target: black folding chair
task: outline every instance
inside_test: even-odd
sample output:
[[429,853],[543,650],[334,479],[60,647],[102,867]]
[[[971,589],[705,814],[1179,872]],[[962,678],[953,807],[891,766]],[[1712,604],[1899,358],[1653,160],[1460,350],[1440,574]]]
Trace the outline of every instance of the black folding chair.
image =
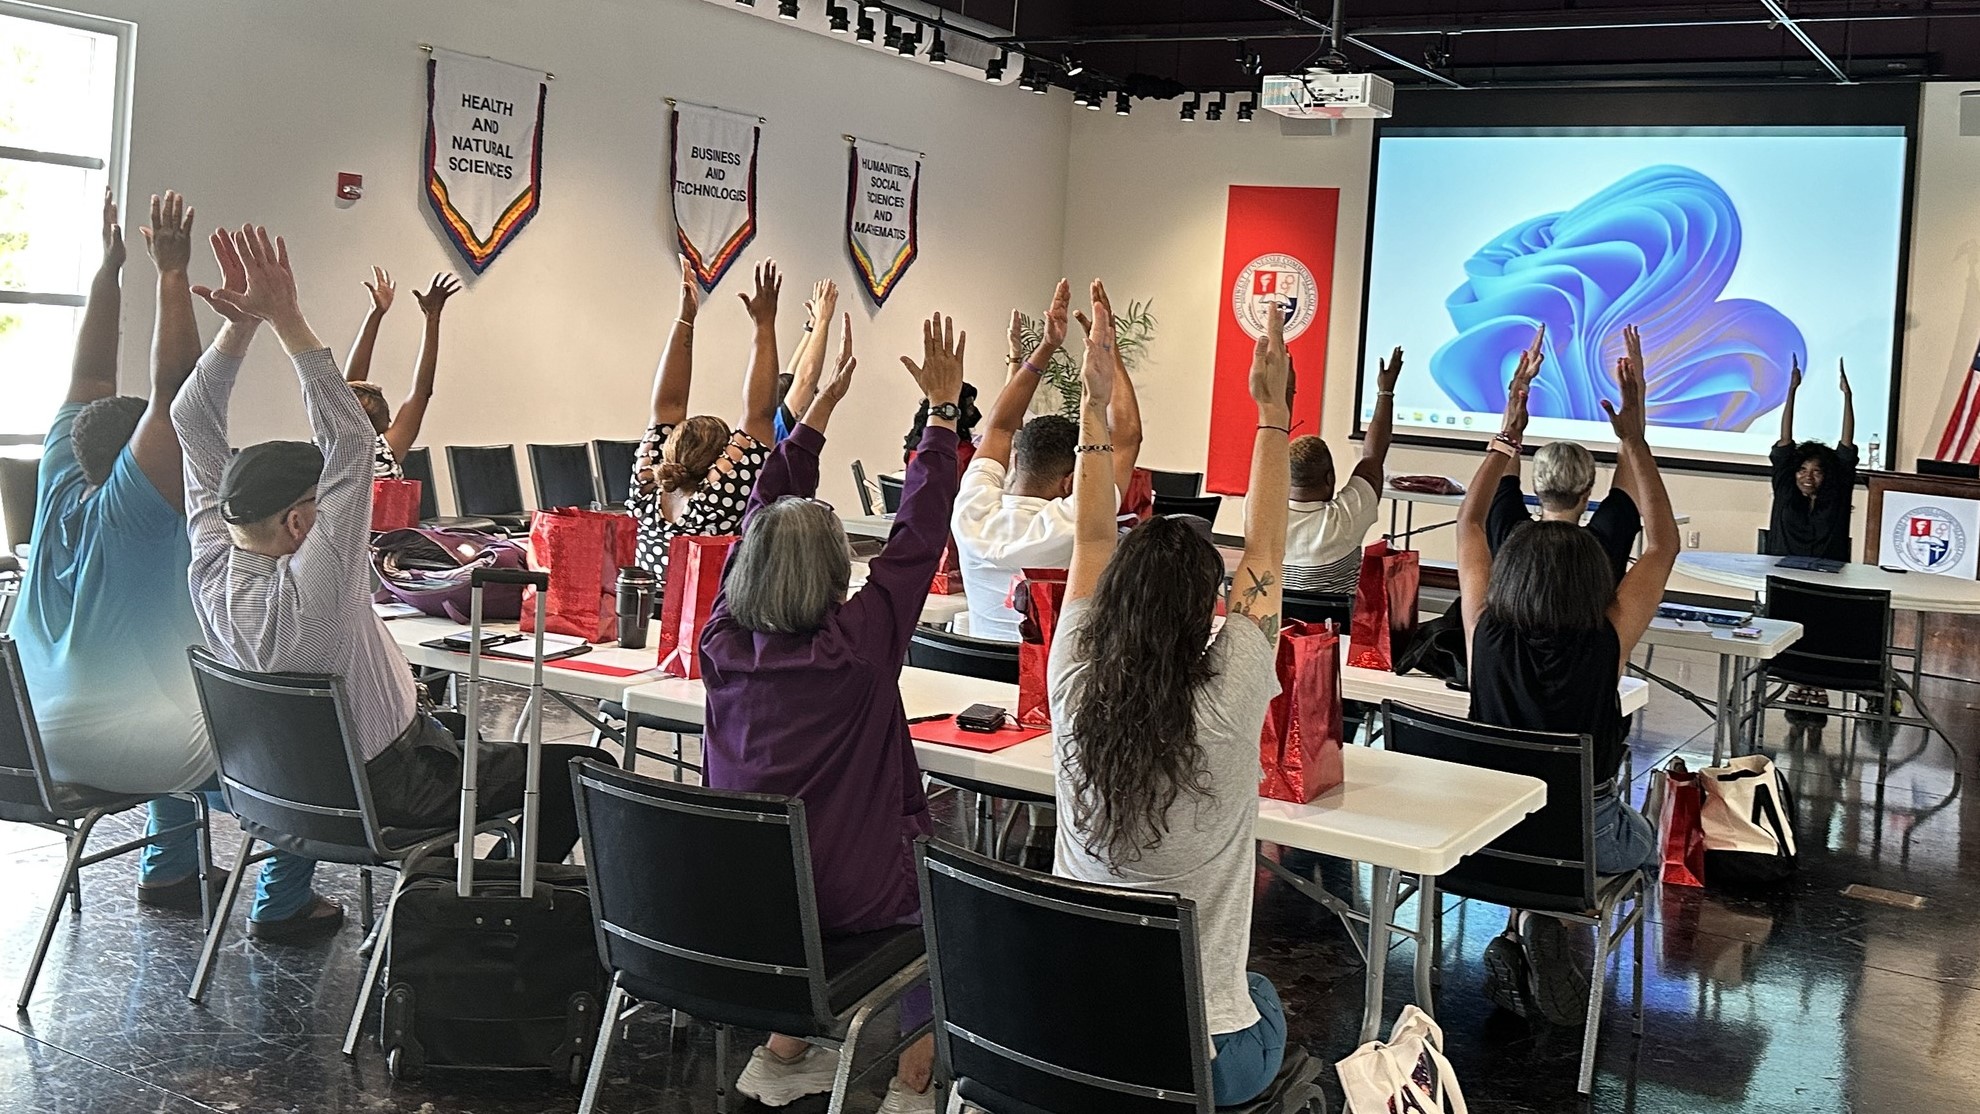
[[[51,776],[21,665],[18,645],[11,636],[0,634],[0,820],[26,824],[60,835],[65,842],[65,861],[17,1000],[17,1009],[26,1011],[66,901],[74,915],[81,914],[80,869],[152,845],[166,835],[184,831],[188,825],[180,825],[86,854],[87,843],[97,824],[105,818],[143,805],[160,794],[140,795],[112,793],[76,784],[55,781]],[[211,922],[210,853],[206,798],[201,793],[173,794],[195,803],[195,820],[203,916]]]
[[[1014,685],[1019,682],[1019,649],[1016,643],[970,637],[919,625],[911,635],[907,653],[907,665]],[[1052,808],[1056,802],[1049,796],[1028,794],[962,777],[929,774],[929,780],[976,794],[977,845],[988,853],[1001,855],[1018,813],[1012,809],[998,831],[995,800],[1011,800],[1035,808]]]
[[39,458],[0,457],[0,554],[11,554],[15,546],[27,544],[31,541],[32,528],[38,505]]
[[[962,1102],[993,1114],[1211,1113],[1215,1108],[1195,903],[1173,894],[1100,886],[1029,872],[956,847],[923,840],[917,856],[930,978],[934,994],[937,1066]],[[1325,1108],[1319,1081],[1321,1065],[1289,1045],[1280,1072],[1264,1095],[1226,1112],[1285,1114]]]
[[[572,779],[601,957],[613,980],[579,1114],[592,1112],[615,1038],[626,1020],[655,1004],[716,1025],[717,1111],[728,1111],[733,1096],[728,1033],[732,1027],[780,1033],[841,1050],[828,1110],[838,1114],[855,1077],[852,1070],[860,1036],[875,1013],[896,1002],[926,974],[921,929],[910,925],[829,940],[820,931],[803,803],[797,799],[723,791],[655,780],[578,758]],[[926,1028],[910,1034],[866,1070],[885,1066]]]
[[1151,469],[1152,490],[1155,496],[1189,498],[1200,497],[1204,475],[1200,472],[1176,472]]
[[850,465],[855,483],[855,491],[861,503],[862,515],[871,516],[875,514],[873,499],[875,486],[869,479],[861,460],[855,459]]
[[1188,515],[1196,517],[1214,526],[1221,507],[1222,496],[1216,495],[1195,497],[1165,496],[1158,491],[1153,497],[1153,513],[1162,516]]
[[599,484],[598,501],[607,508],[622,509],[630,502],[632,478],[640,441],[595,440],[591,442]]
[[1344,634],[1350,630],[1354,600],[1353,593],[1339,594],[1301,592],[1288,589],[1283,593],[1282,614],[1286,620],[1314,623],[1333,621]]
[[[248,867],[281,849],[321,861],[361,867],[360,925],[371,928],[371,867],[398,869],[400,881],[424,860],[457,845],[458,826],[412,829],[379,826],[342,678],[320,675],[259,673],[227,666],[202,647],[189,650],[198,695],[216,751],[223,790],[244,834],[187,996],[201,1000]],[[342,1050],[353,1056],[363,1017],[388,948],[375,945]],[[507,818],[484,821],[476,831],[499,831],[518,847],[513,826]],[[379,935],[388,935],[399,887],[395,885]]]
[[569,444],[530,444],[526,446],[537,506],[544,509],[567,507],[589,508],[599,499],[597,478],[593,474],[590,447],[582,443]]
[[527,524],[528,518],[520,488],[520,480],[513,445],[492,446],[448,446],[446,450],[455,502],[460,515],[487,518],[505,529],[515,529]]
[[1524,775],[1543,780],[1547,788],[1545,804],[1477,853],[1467,856],[1440,878],[1421,877],[1417,900],[1434,910],[1433,957],[1440,951],[1442,910],[1438,889],[1469,899],[1596,927],[1591,983],[1578,1080],[1578,1093],[1590,1093],[1609,962],[1627,933],[1633,936],[1633,1033],[1641,1038],[1645,873],[1597,876],[1594,859],[1595,795],[1622,794],[1627,808],[1627,778],[1597,786],[1594,780],[1594,748],[1588,736],[1517,730],[1432,713],[1386,701],[1382,707],[1387,750]]
[[437,486],[434,478],[430,448],[421,447],[410,450],[399,462],[405,479],[419,481],[421,485],[419,516],[423,525],[448,529],[487,531],[495,529],[495,523],[490,519],[479,517],[441,517],[438,511]]
[[899,511],[904,491],[905,476],[901,475],[883,474],[877,477],[882,497],[884,514],[892,515]]

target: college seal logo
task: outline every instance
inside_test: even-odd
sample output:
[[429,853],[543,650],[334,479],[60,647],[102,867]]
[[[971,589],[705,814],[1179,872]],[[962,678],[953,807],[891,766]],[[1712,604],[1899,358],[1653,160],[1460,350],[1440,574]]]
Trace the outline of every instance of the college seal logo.
[[1961,524],[1948,511],[1928,505],[1918,507],[1898,518],[1893,528],[1889,544],[1899,563],[1910,570],[1926,573],[1942,572],[1957,564],[1964,555],[1969,541]]
[[1267,306],[1283,303],[1289,307],[1284,335],[1287,342],[1297,338],[1310,326],[1315,316],[1318,293],[1314,277],[1306,266],[1292,256],[1281,253],[1270,253],[1254,259],[1240,271],[1231,293],[1232,309],[1235,319],[1246,334],[1255,340],[1264,336]]

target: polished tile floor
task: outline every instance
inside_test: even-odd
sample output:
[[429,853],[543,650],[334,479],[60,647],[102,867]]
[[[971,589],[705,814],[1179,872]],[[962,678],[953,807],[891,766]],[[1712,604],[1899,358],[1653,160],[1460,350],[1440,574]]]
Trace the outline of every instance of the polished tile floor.
[[[1980,827],[1973,793],[1955,794],[1956,770],[1945,743],[1906,730],[1893,741],[1885,784],[1877,785],[1877,748],[1866,738],[1846,748],[1839,721],[1792,739],[1775,716],[1768,737],[1798,793],[1803,869],[1781,892],[1755,897],[1666,888],[1653,905],[1645,986],[1646,1036],[1628,1034],[1627,966],[1615,969],[1592,1100],[1573,1093],[1580,1036],[1494,1013],[1479,992],[1478,952],[1504,924],[1503,910],[1455,901],[1448,914],[1439,1015],[1472,1111],[1954,1111],[1980,1106]],[[462,1078],[435,1074],[418,1083],[392,1083],[373,1045],[348,1061],[337,1052],[361,968],[354,925],[325,947],[301,950],[262,946],[234,937],[203,1007],[183,997],[198,949],[197,918],[137,909],[131,898],[135,865],[127,859],[86,870],[83,916],[64,922],[31,1008],[0,1023],[0,1110],[12,1114],[157,1114],[361,1111],[382,1114],[534,1114],[575,1109],[574,1090],[536,1077]],[[1338,923],[1287,887],[1261,879],[1251,964],[1277,982],[1289,1010],[1291,1038],[1324,1059],[1350,1051],[1360,1008],[1361,966]],[[616,1114],[712,1110],[712,1035],[694,1026],[671,1048],[665,1024],[640,1022],[612,1064],[600,1109]],[[0,987],[13,996],[60,861],[58,842],[36,831],[0,824]],[[1709,752],[1709,723],[1702,713],[1662,692],[1634,729],[1638,794],[1652,769],[1676,752],[1699,764]],[[1928,682],[1927,697],[1966,750],[1980,719],[1980,691],[1969,682]],[[1980,666],[1980,639],[1951,630],[1933,632],[1928,669],[1968,677]],[[1694,688],[1710,689],[1709,661],[1660,652],[1657,671]],[[1400,945],[1390,959],[1390,1012],[1408,1000],[1410,949]],[[1367,882],[1342,864],[1292,859],[1342,892]],[[353,873],[326,866],[318,886],[351,907],[358,897]],[[1914,910],[1845,895],[1852,884],[1924,897]],[[949,834],[967,803],[941,805]],[[878,1104],[871,1092],[855,1100],[856,1111]]]

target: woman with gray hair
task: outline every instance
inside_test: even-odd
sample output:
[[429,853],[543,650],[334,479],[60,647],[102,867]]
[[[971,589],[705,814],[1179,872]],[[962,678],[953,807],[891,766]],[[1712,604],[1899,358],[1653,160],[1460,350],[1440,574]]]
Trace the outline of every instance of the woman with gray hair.
[[[795,430],[769,455],[749,499],[741,532],[699,649],[706,690],[705,783],[712,787],[796,797],[805,803],[819,918],[827,936],[849,935],[920,922],[919,898],[912,857],[913,840],[933,832],[898,687],[905,652],[947,540],[958,483],[956,426],[965,339],[939,314],[924,324],[924,361],[903,360],[929,403],[928,425],[907,471],[902,501],[886,548],[872,560],[866,584],[849,598],[850,553],[843,525],[831,507],[815,499],[826,423],[849,386],[855,365],[848,317],[839,359]],[[780,1106],[833,1087],[838,1053],[775,1034],[751,1055],[736,1088],[762,1104]],[[885,1114],[933,1110],[931,1037],[907,1048],[880,1110]],[[933,1008],[925,985],[902,1002],[903,1033],[928,1021]]]

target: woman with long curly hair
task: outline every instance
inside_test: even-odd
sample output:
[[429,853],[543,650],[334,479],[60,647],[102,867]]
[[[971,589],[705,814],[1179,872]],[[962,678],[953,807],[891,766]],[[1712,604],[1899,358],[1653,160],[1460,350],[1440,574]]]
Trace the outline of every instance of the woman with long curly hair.
[[1262,975],[1247,973],[1260,736],[1269,703],[1278,691],[1275,668],[1288,507],[1289,372],[1281,312],[1274,312],[1254,354],[1249,391],[1259,407],[1246,512],[1246,551],[1227,598],[1229,618],[1213,639],[1213,617],[1225,570],[1217,549],[1182,518],[1157,517],[1135,528],[1117,547],[1107,407],[1114,380],[1115,327],[1098,281],[1093,286],[1093,327],[1087,336],[1074,499],[1079,515],[1066,599],[1048,667],[1059,817],[1055,872],[1067,878],[1183,894],[1195,902],[1215,1102],[1221,1106],[1249,1101],[1269,1086],[1283,1059],[1286,1022],[1275,989]]

